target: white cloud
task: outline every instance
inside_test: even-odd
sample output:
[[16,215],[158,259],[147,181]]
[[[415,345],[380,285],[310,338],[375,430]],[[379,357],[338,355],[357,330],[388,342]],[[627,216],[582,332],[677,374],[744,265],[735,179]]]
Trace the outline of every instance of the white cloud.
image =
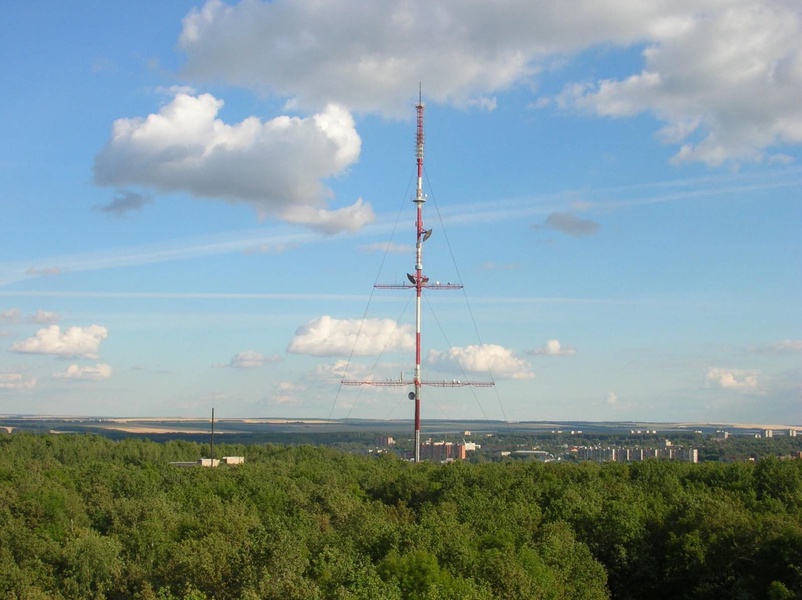
[[113,372],[113,368],[107,364],[98,363],[94,366],[80,366],[76,364],[71,364],[65,371],[52,374],[56,378],[62,379],[83,380],[97,380],[106,379],[112,376]]
[[255,351],[247,350],[238,353],[226,364],[220,364],[214,365],[220,367],[226,367],[243,369],[256,368],[260,367],[270,362],[275,362],[281,359],[277,354],[269,357]]
[[34,323],[41,324],[45,324],[49,325],[57,323],[60,319],[60,315],[58,313],[49,311],[42,310],[38,310],[35,314],[29,316],[27,320]]
[[331,0],[324,5],[313,0],[225,3],[219,0],[209,0],[201,9],[193,9],[185,18],[179,43],[187,56],[186,75],[200,79],[221,80],[290,98],[295,106],[317,109],[333,101],[355,110],[394,115],[405,114],[422,81],[428,99],[438,102],[493,111],[497,101],[493,94],[518,86],[531,84],[533,76],[562,57],[599,44],[629,45],[657,37],[696,8],[714,7],[719,0],[688,2],[612,0],[575,0],[569,10],[556,10],[548,3],[513,0],[490,3],[474,0],[457,3],[435,3],[419,0],[391,4],[361,3],[356,11],[352,0]]
[[[328,386],[333,382],[339,382],[343,380],[352,381],[383,381],[391,379],[398,380],[399,374],[411,367],[407,361],[402,364],[382,361],[379,365],[369,365],[338,358],[334,363],[316,365],[314,372],[311,376],[314,380],[325,382]],[[378,387],[373,390],[374,393],[381,393],[383,388]],[[411,373],[407,375],[408,383],[412,383]]]
[[[619,78],[570,84],[556,99],[560,105],[604,116],[627,117],[649,111],[665,124],[659,136],[668,143],[682,145],[675,160],[719,164],[725,161],[760,160],[769,146],[802,142],[802,105],[797,101],[802,91],[802,16],[795,0],[574,0],[570,9],[556,8],[552,3],[511,0],[489,3],[478,0],[444,3],[415,0],[394,4],[362,2],[356,11],[352,0],[330,0],[323,5],[313,0],[245,1],[232,5],[213,0],[186,15],[179,43],[186,55],[186,76],[241,85],[290,99],[291,105],[314,111],[333,101],[356,111],[394,115],[405,114],[421,80],[427,97],[434,102],[493,110],[497,93],[516,87],[528,89],[541,71],[559,69],[572,56],[595,47],[631,48],[643,46],[643,67]],[[546,106],[544,99],[534,98],[532,105]]]
[[618,398],[616,394],[610,390],[607,394],[607,398],[606,400],[607,404],[611,406],[615,406],[618,402]]
[[0,321],[13,322],[18,322],[21,318],[22,314],[20,310],[16,308],[13,308],[0,312]]
[[291,382],[278,382],[275,386],[270,398],[276,403],[279,404],[295,405],[300,403],[302,395],[306,389],[303,385]]
[[347,374],[353,379],[355,371],[362,375],[367,375],[368,369],[362,365],[351,363],[344,359],[340,359],[331,364],[320,364],[315,367],[315,378],[322,381],[329,381],[342,380]]
[[575,348],[567,346],[564,347],[557,339],[553,339],[547,341],[544,345],[539,348],[529,351],[528,354],[533,355],[564,356],[577,354]]
[[281,216],[286,222],[305,225],[328,234],[332,234],[344,231],[357,231],[374,220],[374,215],[369,204],[365,204],[360,197],[353,205],[334,210],[329,210],[305,205],[288,207]]
[[428,355],[427,364],[437,369],[446,371],[490,374],[496,377],[515,379],[531,379],[535,377],[528,362],[515,356],[514,352],[499,345],[491,344],[485,344],[481,346],[473,345],[462,347],[454,347],[445,352],[435,350],[431,350]]
[[18,373],[0,373],[0,390],[25,390],[34,388],[38,380],[32,377],[26,377],[25,375]]
[[[529,73],[528,56],[539,44],[536,30],[525,36],[518,24],[519,36],[508,42],[504,35],[494,35],[497,26],[508,36],[510,28],[500,23],[499,15],[514,21],[514,15],[477,3],[452,8],[419,1],[394,4],[360,3],[357,10],[352,2],[335,0],[322,4],[306,0],[294,2],[243,2],[233,6],[213,0],[186,16],[179,44],[187,55],[186,74],[193,78],[212,79],[268,90],[278,95],[291,98],[297,107],[317,109],[332,101],[356,110],[400,114],[407,109],[420,80],[425,81],[427,98],[463,105],[476,104],[485,109],[493,109],[495,100],[484,93],[508,88]],[[517,44],[529,37],[523,49]]]
[[709,367],[705,375],[705,387],[719,387],[724,389],[742,392],[757,392],[759,383],[758,380],[758,373],[755,371]]
[[247,203],[255,207],[261,217],[272,217],[330,232],[358,229],[374,219],[371,206],[360,199],[350,206],[334,210],[326,208],[333,194],[321,181],[342,174],[359,158],[361,142],[350,113],[339,106],[328,105],[319,113],[307,118],[281,116],[264,122],[254,116],[232,126],[216,117],[224,102],[207,93],[197,96],[180,93],[157,113],[144,118],[122,119],[115,120],[111,139],[95,158],[94,171],[95,182],[101,185],[141,185],[167,192],[185,191],[199,197]]
[[376,355],[386,351],[409,351],[415,348],[415,337],[413,327],[407,324],[399,325],[396,321],[389,319],[341,320],[326,315],[305,324],[297,329],[295,336],[286,350],[292,353],[322,356]]
[[36,335],[25,340],[14,343],[10,348],[11,352],[37,354],[49,354],[64,357],[98,358],[98,352],[100,344],[109,335],[106,327],[95,325],[87,327],[71,327],[62,333],[59,325],[52,325],[37,331]]
[[757,161],[767,158],[765,150],[774,145],[802,143],[802,106],[798,101],[802,88],[802,14],[795,3],[779,0],[756,1],[742,0],[728,3],[701,2],[689,8],[675,26],[652,30],[644,41],[648,44],[643,54],[645,64],[641,72],[619,80],[605,80],[594,84],[566,87],[560,99],[562,105],[587,110],[603,116],[626,117],[649,111],[665,123],[659,135],[666,143],[682,145],[674,160],[678,162],[698,161],[715,166],[728,161]]
[[329,383],[333,381],[339,381],[343,379],[356,380],[365,380],[372,379],[370,366],[360,363],[350,362],[344,359],[338,359],[334,363],[328,364],[319,364],[315,366],[314,377],[315,379]]

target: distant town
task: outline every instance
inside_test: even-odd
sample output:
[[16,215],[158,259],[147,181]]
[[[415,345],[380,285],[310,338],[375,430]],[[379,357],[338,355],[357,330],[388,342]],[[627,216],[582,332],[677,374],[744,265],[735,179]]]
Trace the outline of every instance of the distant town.
[[[555,461],[636,462],[652,459],[689,462],[753,460],[770,455],[786,458],[802,458],[802,427],[788,425],[614,422],[552,422],[446,421],[426,421],[420,451],[422,460],[434,462],[466,461],[475,462],[522,460],[549,462]],[[246,419],[218,419],[213,426],[218,444],[230,446],[257,444],[301,445],[305,444],[335,447],[347,452],[370,455],[393,454],[407,460],[414,454],[411,422],[404,420],[342,420],[250,418]],[[0,415],[0,429],[10,433],[31,432],[57,435],[67,433],[96,434],[115,439],[136,437],[160,441],[179,439],[213,444],[211,419],[75,417],[19,415]],[[219,462],[202,463],[208,467]]]

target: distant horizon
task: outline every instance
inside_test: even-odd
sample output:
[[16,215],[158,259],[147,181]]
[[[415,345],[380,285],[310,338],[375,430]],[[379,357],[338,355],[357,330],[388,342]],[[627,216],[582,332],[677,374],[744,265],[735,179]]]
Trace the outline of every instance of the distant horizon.
[[[529,420],[505,421],[490,419],[435,419],[427,419],[424,423],[490,423],[504,425],[523,424],[554,425],[569,424],[580,424],[635,425],[643,427],[654,425],[668,425],[684,428],[696,426],[712,427],[723,426],[741,429],[791,429],[802,430],[802,424],[741,423],[717,421],[703,422],[673,421],[615,420]],[[210,422],[212,418],[199,416],[195,417],[176,416],[154,417],[156,416],[141,417],[98,415],[57,415],[15,414],[0,414],[0,419],[43,420],[99,419],[122,423],[127,422]],[[362,421],[367,422],[412,424],[414,420],[410,418],[385,419],[365,418],[347,418],[273,417],[250,416],[246,417],[223,417],[215,416],[215,422],[245,422],[275,424],[288,424],[297,423],[316,424],[337,423],[347,421]]]

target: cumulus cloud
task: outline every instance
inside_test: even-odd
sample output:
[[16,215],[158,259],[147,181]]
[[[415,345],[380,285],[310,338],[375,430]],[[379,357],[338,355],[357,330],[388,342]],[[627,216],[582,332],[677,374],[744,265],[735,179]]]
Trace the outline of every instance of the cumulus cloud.
[[[451,8],[419,1],[396,4],[360,3],[357,11],[352,2],[336,0],[322,4],[305,0],[298,2],[243,2],[233,6],[213,0],[187,14],[179,43],[187,58],[185,73],[194,78],[216,80],[262,89],[293,99],[295,105],[316,110],[332,101],[359,111],[377,111],[396,115],[405,113],[421,78],[426,82],[427,98],[463,105],[480,104],[480,108],[493,109],[492,91],[508,88],[528,74],[527,56],[518,45],[492,33],[499,20],[495,11],[478,3]],[[530,51],[537,44],[531,40],[525,44]]]
[[53,374],[54,377],[59,379],[80,380],[99,380],[106,379],[112,376],[113,372],[113,368],[107,364],[99,363],[93,366],[80,366],[76,364],[71,364],[65,371]]
[[358,199],[353,205],[334,210],[323,209],[310,206],[288,206],[281,216],[285,221],[308,226],[328,234],[332,234],[344,231],[357,231],[374,220],[374,215],[369,204],[365,204],[362,199]]
[[94,179],[98,185],[139,185],[167,192],[184,191],[198,197],[248,203],[255,207],[261,217],[272,217],[318,229],[328,233],[358,229],[374,219],[371,206],[360,199],[350,206],[332,210],[326,206],[334,194],[322,181],[343,174],[360,156],[361,140],[355,129],[353,119],[347,110],[332,104],[308,118],[281,116],[265,122],[253,116],[230,126],[216,116],[224,103],[210,94],[192,95],[180,93],[157,113],[144,118],[120,118],[114,123],[111,139],[95,158]]
[[608,391],[606,401],[609,406],[614,406],[618,403],[618,399],[617,394],[611,391]]
[[148,196],[136,192],[125,190],[119,190],[114,193],[111,203],[105,204],[101,204],[94,206],[95,210],[111,215],[119,217],[123,217],[132,212],[139,211],[148,204],[152,203],[152,199]]
[[187,57],[186,74],[199,79],[222,80],[291,98],[297,106],[318,108],[331,100],[358,111],[405,115],[421,81],[425,82],[426,96],[433,101],[492,111],[497,106],[494,94],[532,81],[533,76],[560,57],[600,44],[628,45],[641,42],[691,9],[664,2],[640,2],[635,6],[625,0],[576,0],[570,10],[555,10],[548,3],[510,1],[489,3],[476,0],[451,4],[415,0],[392,4],[360,3],[358,11],[350,0],[331,0],[324,5],[310,0],[268,2],[252,1],[230,5],[218,0],[211,0],[185,17],[179,43]]
[[258,352],[250,350],[246,350],[238,353],[228,363],[214,365],[218,367],[226,367],[242,369],[258,368],[270,362],[275,362],[280,360],[279,355],[266,356]]
[[297,329],[293,339],[286,350],[292,353],[322,356],[376,355],[386,351],[409,351],[415,348],[415,335],[412,326],[407,324],[400,325],[392,319],[339,320],[326,315],[305,324]]
[[428,355],[427,364],[435,369],[452,372],[489,373],[497,377],[516,379],[531,379],[535,377],[528,362],[517,357],[513,351],[496,344],[485,344],[483,345],[471,345],[464,347],[454,347],[446,351],[431,350]]
[[758,380],[758,373],[755,371],[709,367],[705,375],[705,387],[714,387],[741,392],[757,392],[759,383]]
[[590,84],[570,86],[563,91],[560,102],[564,105],[610,117],[627,117],[649,111],[665,123],[659,134],[663,142],[682,145],[673,159],[677,162],[699,161],[714,166],[730,161],[757,161],[766,158],[765,149],[774,145],[802,143],[802,107],[797,100],[802,90],[802,46],[798,43],[802,32],[802,14],[794,3],[783,0],[769,0],[764,2],[698,3],[665,27],[648,32],[642,72],[617,80],[605,80]]
[[725,161],[760,160],[769,146],[802,142],[802,106],[798,101],[802,91],[802,15],[792,0],[702,0],[686,1],[574,0],[570,10],[555,10],[551,3],[510,0],[489,3],[478,0],[447,4],[416,0],[393,4],[362,2],[356,11],[352,0],[330,0],[324,4],[311,0],[245,1],[232,5],[219,0],[211,0],[185,17],[179,43],[186,56],[185,74],[198,80],[221,81],[275,94],[306,110],[318,110],[332,101],[356,111],[406,115],[419,81],[424,81],[427,98],[435,102],[492,110],[498,102],[494,95],[513,88],[532,89],[538,73],[570,62],[570,58],[595,47],[642,48],[643,65],[618,78],[572,82],[555,99],[533,98],[533,106],[557,105],[602,116],[629,117],[648,111],[665,124],[659,134],[666,143],[681,145],[675,160],[720,164]]
[[20,373],[0,373],[0,390],[24,390],[31,389],[35,386],[37,382],[36,378],[26,376]]
[[529,351],[528,354],[533,355],[562,356],[577,354],[575,348],[568,346],[562,346],[558,339],[553,339],[547,341],[544,345],[536,349]]
[[533,229],[540,229],[541,227],[558,231],[576,237],[591,235],[597,232],[600,227],[598,223],[592,220],[580,218],[568,213],[554,212],[547,217],[543,225],[534,225]]
[[46,354],[64,357],[98,358],[98,352],[101,342],[108,337],[108,331],[106,327],[95,325],[84,327],[71,327],[62,332],[57,324],[38,330],[35,336],[12,344],[10,351],[18,353],[41,354]]

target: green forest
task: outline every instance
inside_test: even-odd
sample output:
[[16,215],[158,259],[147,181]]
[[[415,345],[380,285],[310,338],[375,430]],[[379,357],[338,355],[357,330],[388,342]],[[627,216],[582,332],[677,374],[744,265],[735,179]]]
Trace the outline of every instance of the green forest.
[[111,440],[97,435],[38,435],[0,434],[0,597],[10,599],[139,599],[143,600],[310,599],[656,599],[777,599],[802,598],[802,461],[767,457],[755,462],[715,463],[648,462],[627,464],[504,462],[413,465],[390,455],[362,456],[316,446],[215,445],[215,456],[245,455],[246,464],[213,468],[177,468],[169,461],[193,461],[209,452],[209,446],[186,441]]

